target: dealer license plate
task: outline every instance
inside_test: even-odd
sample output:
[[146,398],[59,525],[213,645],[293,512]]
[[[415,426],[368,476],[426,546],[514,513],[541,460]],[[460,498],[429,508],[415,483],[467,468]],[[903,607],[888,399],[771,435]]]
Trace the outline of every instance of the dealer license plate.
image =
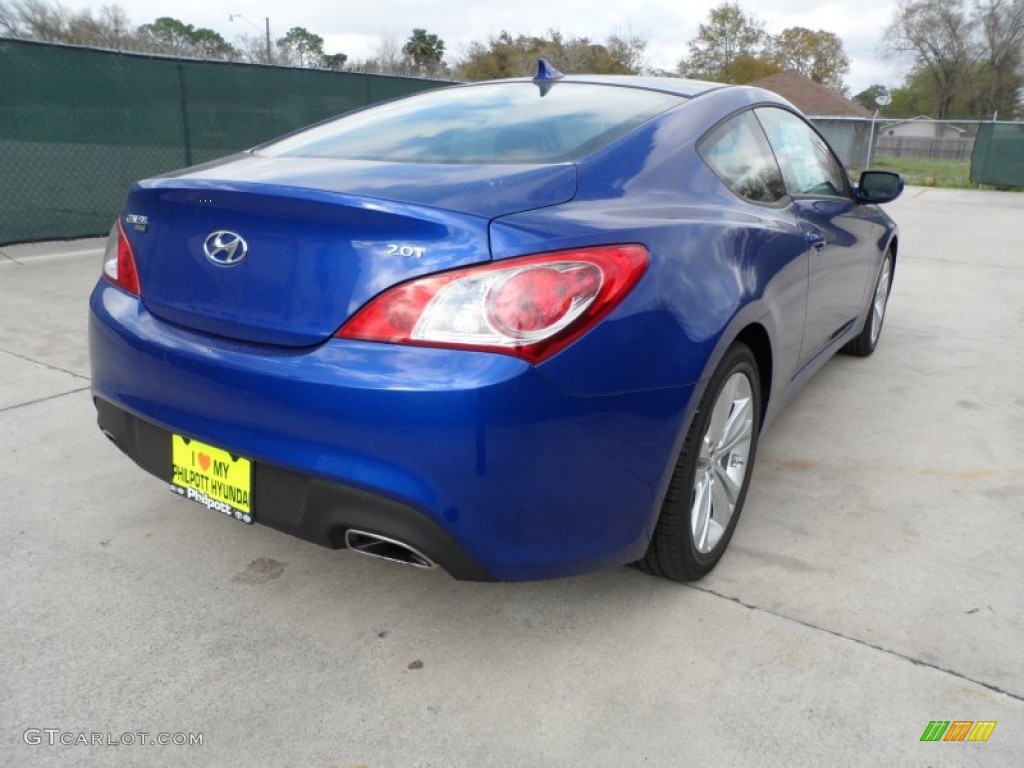
[[251,510],[251,463],[249,459],[232,455],[225,450],[194,440],[173,433],[172,438],[172,480],[170,489],[179,495],[249,524],[253,522]]

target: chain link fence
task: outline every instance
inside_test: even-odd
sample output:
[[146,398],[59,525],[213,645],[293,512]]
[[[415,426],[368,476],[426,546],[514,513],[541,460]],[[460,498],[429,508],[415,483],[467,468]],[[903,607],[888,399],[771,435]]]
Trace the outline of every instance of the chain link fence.
[[888,162],[904,159],[970,164],[970,182],[1005,187],[1024,187],[1024,123],[1016,122],[945,120],[940,121],[921,117],[901,120],[860,118],[812,117],[812,121],[850,169],[862,169],[875,165],[882,157]]
[[0,244],[106,234],[133,181],[243,150],[300,127],[362,106],[448,84],[443,81],[158,57],[0,38]]
[[[0,243],[105,235],[132,181],[207,161],[254,146],[302,126],[373,103],[449,84],[442,81],[161,57],[0,38]],[[879,156],[971,162],[971,181],[1002,186],[1024,186],[1024,125],[1012,123],[813,117],[813,121],[850,169],[869,168]]]
[[836,117],[811,117],[812,121],[829,142],[846,165],[853,168],[865,168],[875,163],[878,156],[968,162],[971,156],[981,121],[940,121],[923,118],[904,120]]
[[849,168],[866,168],[869,164],[870,153],[872,152],[873,130],[874,120],[861,118],[819,117],[810,117],[810,119],[836,152],[844,164]]

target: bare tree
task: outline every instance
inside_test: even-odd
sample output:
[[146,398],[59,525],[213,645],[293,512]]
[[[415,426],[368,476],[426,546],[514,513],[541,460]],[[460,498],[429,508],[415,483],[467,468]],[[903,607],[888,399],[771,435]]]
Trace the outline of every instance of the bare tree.
[[967,11],[963,0],[904,0],[898,8],[893,22],[886,32],[886,40],[890,50],[912,54],[932,79],[935,89],[937,117],[941,119],[950,116],[955,100],[974,64],[981,55],[975,36],[976,24]]
[[14,0],[0,8],[0,13],[6,20],[5,26],[9,27],[13,36],[46,41],[61,42],[69,42],[69,19],[72,12],[58,4],[50,5],[40,0]]
[[1024,54],[1024,0],[974,0],[970,6],[965,0],[903,0],[886,34],[886,43],[891,51],[912,54],[917,67],[907,81],[907,87],[925,85],[931,93],[935,117],[991,115],[995,110],[1010,115],[1020,106],[1022,79],[1021,65]]
[[992,112],[1001,111],[1007,118],[1019,102],[1019,93],[1024,83],[1024,72],[1021,67],[1024,62],[1024,0],[989,0],[978,5],[979,22],[986,52],[986,59],[989,69],[988,102],[985,106],[986,110]]
[[42,0],[14,0],[7,2],[0,1],[0,31],[9,36],[44,41],[118,49],[145,50],[144,43],[133,28],[123,9],[116,5],[103,5],[95,16],[91,9],[75,12],[58,3],[49,3]]
[[404,76],[411,76],[415,74],[412,64],[411,59],[402,52],[403,45],[395,37],[382,37],[371,58],[365,60],[353,62],[348,70],[358,72]]
[[129,48],[133,45],[137,37],[123,8],[116,5],[105,5],[100,8],[98,22],[97,35],[103,46],[116,49]]
[[0,0],[0,33],[4,36],[13,37],[17,35],[18,26],[16,18],[12,9],[8,7],[6,3]]
[[274,58],[274,52],[270,50],[268,59],[268,48],[265,36],[244,33],[235,38],[235,47],[239,54],[240,60],[250,63],[263,64],[272,64],[277,63]]

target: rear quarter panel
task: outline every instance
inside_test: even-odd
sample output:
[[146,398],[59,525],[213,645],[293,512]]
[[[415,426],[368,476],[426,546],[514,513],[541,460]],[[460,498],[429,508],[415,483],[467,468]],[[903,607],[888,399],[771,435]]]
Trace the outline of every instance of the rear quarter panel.
[[606,243],[641,242],[652,256],[648,272],[627,299],[600,325],[540,368],[562,388],[577,394],[643,390],[697,383],[706,380],[736,335],[749,323],[761,323],[772,341],[775,381],[788,381],[797,364],[804,322],[808,260],[806,239],[794,216],[783,207],[758,205],[742,200],[725,187],[696,154],[694,144],[729,106],[696,107],[713,93],[675,109],[580,163],[577,198],[563,205],[501,218],[490,226],[493,258]]

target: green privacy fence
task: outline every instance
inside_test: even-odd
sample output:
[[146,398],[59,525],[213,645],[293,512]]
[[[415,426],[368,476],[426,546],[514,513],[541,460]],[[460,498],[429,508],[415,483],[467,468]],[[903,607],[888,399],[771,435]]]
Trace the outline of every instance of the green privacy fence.
[[206,161],[258,144],[294,129],[364,105],[446,85],[440,81],[147,56],[0,38],[0,244],[105,234],[121,206],[128,187],[135,180]]
[[973,183],[994,185],[998,187],[1024,187],[1024,123],[982,123],[979,129],[972,156],[970,178]]

